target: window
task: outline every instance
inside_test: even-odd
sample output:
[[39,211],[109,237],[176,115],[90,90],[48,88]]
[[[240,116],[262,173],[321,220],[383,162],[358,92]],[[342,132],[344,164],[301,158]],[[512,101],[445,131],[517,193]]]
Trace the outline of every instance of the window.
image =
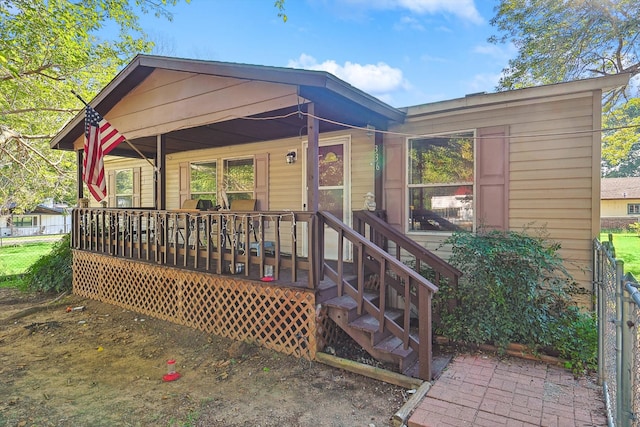
[[13,226],[18,227],[34,227],[38,226],[37,216],[14,216],[12,220],[12,222]]
[[190,163],[190,194],[192,199],[199,199],[210,200],[214,206],[217,204],[217,164],[214,160],[209,162],[195,163]]
[[117,170],[115,174],[115,200],[117,208],[126,208],[133,207],[133,169],[126,169],[122,170]]
[[224,161],[224,169],[223,184],[229,203],[233,200],[246,199],[254,199],[254,163],[253,158],[243,159],[233,159]]
[[344,142],[336,144],[319,146],[319,209],[328,211],[344,222],[344,203],[345,181]]
[[636,214],[640,214],[640,204],[628,204],[628,213],[629,215]]
[[474,132],[465,132],[456,134],[410,139],[408,143],[408,173],[409,231],[423,230],[448,231],[464,230],[472,231],[474,222]]

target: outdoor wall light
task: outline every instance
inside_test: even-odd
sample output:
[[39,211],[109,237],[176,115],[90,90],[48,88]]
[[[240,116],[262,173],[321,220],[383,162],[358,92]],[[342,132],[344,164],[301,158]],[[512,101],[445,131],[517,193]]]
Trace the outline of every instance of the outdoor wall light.
[[292,164],[295,163],[297,154],[295,150],[290,150],[286,155],[286,161],[288,164]]

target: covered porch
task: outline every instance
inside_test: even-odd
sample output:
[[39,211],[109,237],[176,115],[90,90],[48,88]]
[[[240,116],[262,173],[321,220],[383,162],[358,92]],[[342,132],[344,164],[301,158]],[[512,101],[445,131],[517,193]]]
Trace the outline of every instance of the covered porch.
[[[332,329],[341,328],[377,359],[396,364],[402,372],[430,380],[432,349],[432,298],[441,282],[456,283],[461,273],[370,212],[359,211],[361,204],[349,194],[373,192],[377,206],[384,207],[383,129],[403,121],[404,114],[327,73],[247,65],[138,56],[90,103],[131,142],[118,145],[105,162],[109,196],[102,204],[92,202],[73,211],[74,293],[238,340],[249,341],[288,354],[311,359],[332,338]],[[207,199],[217,206],[219,188],[226,186],[231,167],[250,167],[250,185],[229,192],[230,198],[256,200],[253,209],[234,210],[233,202],[223,210],[183,208],[188,200]],[[84,116],[79,113],[51,143],[52,148],[77,150],[78,160],[78,198],[83,199],[82,173]],[[128,192],[118,194],[117,172],[130,169],[133,180]],[[195,184],[206,170],[216,187],[207,193]],[[430,268],[430,280],[418,273]]]

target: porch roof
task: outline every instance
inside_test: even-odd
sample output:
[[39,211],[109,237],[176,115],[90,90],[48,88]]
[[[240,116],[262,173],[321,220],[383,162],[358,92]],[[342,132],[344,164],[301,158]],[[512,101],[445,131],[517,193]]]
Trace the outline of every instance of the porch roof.
[[[89,104],[104,116],[133,89],[143,81],[156,69],[186,72],[295,86],[299,98],[315,103],[315,115],[327,120],[320,120],[319,129],[321,133],[345,128],[341,124],[364,128],[371,125],[379,129],[387,129],[390,124],[404,122],[405,113],[348,84],[327,72],[265,66],[142,55],[137,55]],[[272,111],[265,111],[254,116],[283,117],[277,120],[253,121],[250,125],[237,119],[233,119],[192,128],[177,130],[168,134],[166,154],[208,147],[239,144],[306,135],[306,129],[301,129],[299,117],[294,113],[299,110],[306,113],[306,104]],[[51,141],[50,146],[55,149],[73,150],[74,142],[84,133],[84,111],[80,111]],[[150,158],[156,155],[156,135],[147,135],[134,140],[137,148]],[[119,156],[137,156],[126,144],[120,144],[111,154]]]

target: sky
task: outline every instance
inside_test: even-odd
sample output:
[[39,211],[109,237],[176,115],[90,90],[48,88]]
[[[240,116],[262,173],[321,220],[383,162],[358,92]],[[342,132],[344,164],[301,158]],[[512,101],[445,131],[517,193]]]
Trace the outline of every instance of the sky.
[[494,92],[502,70],[516,54],[514,46],[489,44],[487,38],[498,33],[490,24],[498,0],[285,0],[286,23],[280,18],[272,0],[193,0],[188,4],[183,2],[170,9],[173,14],[172,22],[149,15],[141,18],[142,28],[156,44],[154,54],[208,60],[328,71],[341,79],[395,107],[404,107],[457,98],[476,92]]

